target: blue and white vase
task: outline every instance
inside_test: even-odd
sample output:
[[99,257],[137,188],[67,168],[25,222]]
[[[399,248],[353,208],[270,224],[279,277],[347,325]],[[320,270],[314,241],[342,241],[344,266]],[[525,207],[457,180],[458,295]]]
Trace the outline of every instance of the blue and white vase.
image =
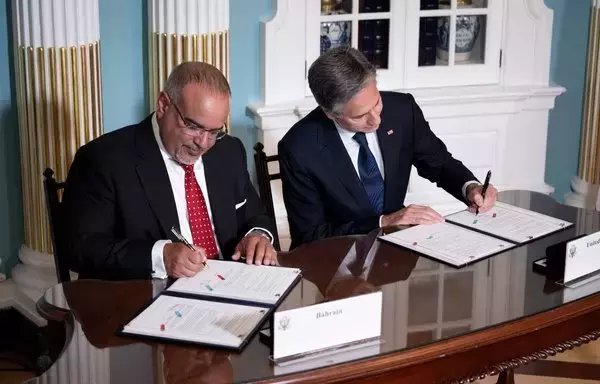
[[[472,52],[475,44],[480,33],[480,16],[456,16],[455,63],[461,63],[468,62],[471,58]],[[441,60],[447,62],[449,58],[449,38],[450,32],[449,17],[438,18],[437,58]]]
[[320,49],[321,54],[331,48],[350,44],[350,30],[351,26],[350,21],[340,21],[336,22],[321,22]]

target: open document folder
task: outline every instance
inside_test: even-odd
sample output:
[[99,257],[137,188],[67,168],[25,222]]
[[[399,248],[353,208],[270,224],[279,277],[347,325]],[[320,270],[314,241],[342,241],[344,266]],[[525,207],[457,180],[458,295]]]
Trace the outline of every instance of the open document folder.
[[500,202],[497,202],[490,211],[476,215],[466,210],[445,216],[446,221],[442,223],[426,225],[419,225],[379,237],[383,240],[415,251],[444,263],[457,267],[464,266],[549,234],[570,227],[573,223]]
[[174,341],[240,350],[246,345],[260,326],[287,295],[301,278],[300,269],[294,268],[250,265],[239,262],[216,260],[207,260],[208,267],[191,278],[180,278],[153,300],[119,331],[120,335],[148,338],[163,341]]

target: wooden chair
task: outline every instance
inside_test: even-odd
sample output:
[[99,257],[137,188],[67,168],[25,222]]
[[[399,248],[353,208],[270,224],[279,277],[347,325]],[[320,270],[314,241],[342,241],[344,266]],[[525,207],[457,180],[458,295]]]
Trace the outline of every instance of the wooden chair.
[[62,227],[66,225],[60,195],[60,191],[65,188],[66,183],[62,182],[57,182],[53,176],[55,172],[48,167],[43,173],[44,177],[44,186],[46,205],[48,216],[55,263],[57,275],[57,279],[59,283],[71,281],[70,274],[63,246]]
[[258,186],[260,197],[263,204],[267,211],[267,213],[272,219],[275,225],[274,242],[274,246],[277,251],[281,250],[276,224],[273,200],[271,189],[271,181],[281,179],[281,176],[279,172],[271,174],[269,172],[269,162],[278,162],[278,155],[267,156],[264,150],[264,146],[262,143],[258,142],[254,147],[255,154],[254,155]]

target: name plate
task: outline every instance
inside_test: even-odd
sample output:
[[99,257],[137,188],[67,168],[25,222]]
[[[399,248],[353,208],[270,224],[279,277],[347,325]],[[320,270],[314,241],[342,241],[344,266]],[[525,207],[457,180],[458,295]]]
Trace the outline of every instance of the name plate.
[[382,292],[376,292],[358,296],[275,313],[274,318],[273,358],[274,362],[292,360],[333,348],[347,346],[364,341],[370,341],[381,336],[382,298]]
[[566,243],[566,251],[564,277],[564,284],[575,283],[582,279],[594,274],[600,270],[600,232],[597,232]]

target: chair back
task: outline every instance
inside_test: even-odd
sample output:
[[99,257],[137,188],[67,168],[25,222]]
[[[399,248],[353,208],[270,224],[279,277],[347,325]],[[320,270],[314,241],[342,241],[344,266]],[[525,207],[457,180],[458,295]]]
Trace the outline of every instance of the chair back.
[[66,183],[62,182],[57,182],[54,177],[54,171],[48,167],[43,173],[44,177],[44,188],[47,212],[48,216],[54,257],[57,275],[57,279],[59,283],[71,281],[70,274],[66,259],[65,252],[63,248],[63,229],[65,222],[61,198],[61,192],[64,188]]
[[275,225],[274,242],[274,246],[278,252],[281,250],[280,246],[279,237],[277,229],[271,187],[271,181],[282,178],[279,172],[269,174],[269,163],[279,163],[278,155],[273,155],[267,156],[264,150],[264,145],[259,142],[253,147],[255,152],[254,156],[258,187],[261,200],[263,205],[266,209],[267,213],[272,219]]

